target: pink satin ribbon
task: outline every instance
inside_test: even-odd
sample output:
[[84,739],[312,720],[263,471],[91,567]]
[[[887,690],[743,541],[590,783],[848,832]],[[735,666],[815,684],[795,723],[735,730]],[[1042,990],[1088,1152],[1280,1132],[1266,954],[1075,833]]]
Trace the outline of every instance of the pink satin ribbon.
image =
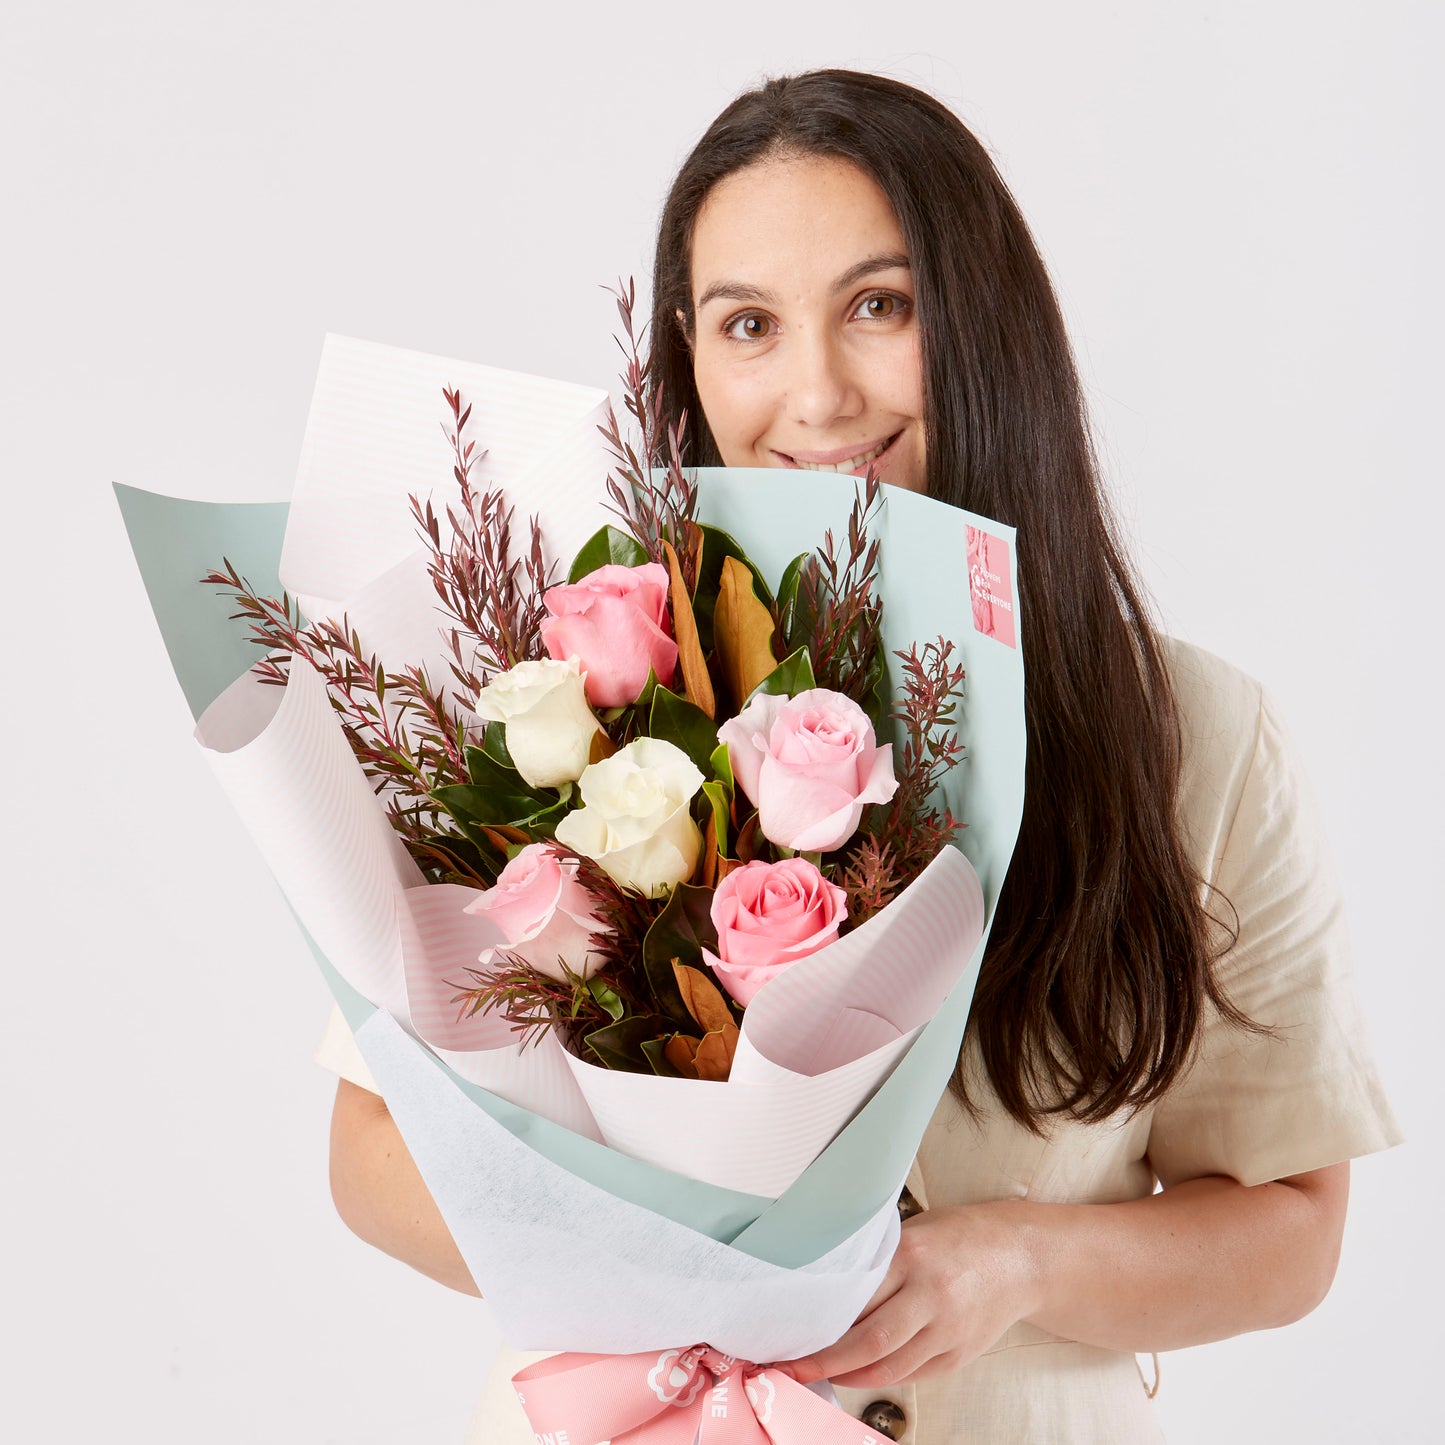
[[723,1354],[700,1344],[689,1349],[630,1355],[561,1354],[524,1369],[511,1378],[539,1445],[700,1445],[888,1445],[884,1438],[780,1371]]

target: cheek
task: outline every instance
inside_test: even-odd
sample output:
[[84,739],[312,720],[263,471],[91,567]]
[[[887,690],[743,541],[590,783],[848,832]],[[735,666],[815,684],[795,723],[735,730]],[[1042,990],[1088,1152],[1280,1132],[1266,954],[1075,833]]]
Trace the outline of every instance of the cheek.
[[710,366],[705,358],[699,358],[694,369],[694,378],[702,408],[725,465],[742,465],[753,459],[753,445],[765,431],[770,410],[768,393],[752,378],[744,378],[731,368]]
[[921,420],[923,415],[923,378],[920,348],[915,334],[901,344],[892,359],[887,382],[888,392],[887,403],[890,410],[900,416]]
[[900,365],[896,406],[899,414],[912,418],[916,424],[912,431],[910,464],[900,481],[909,491],[926,492],[926,439],[923,426],[925,410],[923,374],[920,350],[915,336],[914,343]]

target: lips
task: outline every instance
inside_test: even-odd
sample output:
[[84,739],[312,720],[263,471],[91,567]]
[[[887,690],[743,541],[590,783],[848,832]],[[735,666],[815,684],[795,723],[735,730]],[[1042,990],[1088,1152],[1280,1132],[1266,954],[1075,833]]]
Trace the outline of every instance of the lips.
[[830,453],[813,453],[816,460],[780,451],[776,453],[789,465],[800,469],[848,474],[861,471],[888,451],[901,433],[896,433],[863,450],[840,457],[837,450]]

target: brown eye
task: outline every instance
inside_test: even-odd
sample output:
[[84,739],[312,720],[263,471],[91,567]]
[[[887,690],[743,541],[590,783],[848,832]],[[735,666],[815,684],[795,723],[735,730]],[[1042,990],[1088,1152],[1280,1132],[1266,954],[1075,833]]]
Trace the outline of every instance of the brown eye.
[[865,298],[858,309],[866,318],[876,320],[893,319],[900,315],[905,304],[900,297],[886,294],[879,294]]
[[736,340],[753,341],[766,339],[771,334],[770,330],[772,323],[769,317],[756,313],[751,313],[737,317],[726,326],[727,334]]

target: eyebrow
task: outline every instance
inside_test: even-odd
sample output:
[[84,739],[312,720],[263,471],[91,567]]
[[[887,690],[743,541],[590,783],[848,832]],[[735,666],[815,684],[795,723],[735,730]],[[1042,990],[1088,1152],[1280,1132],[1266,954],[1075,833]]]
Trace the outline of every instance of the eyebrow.
[[[846,270],[833,282],[831,290],[835,293],[846,289],[869,276],[882,271],[897,269],[911,269],[908,256],[900,252],[880,254],[864,258]],[[699,311],[715,299],[725,299],[766,305],[774,300],[772,294],[761,288],[738,281],[724,280],[711,284],[697,301]]]

